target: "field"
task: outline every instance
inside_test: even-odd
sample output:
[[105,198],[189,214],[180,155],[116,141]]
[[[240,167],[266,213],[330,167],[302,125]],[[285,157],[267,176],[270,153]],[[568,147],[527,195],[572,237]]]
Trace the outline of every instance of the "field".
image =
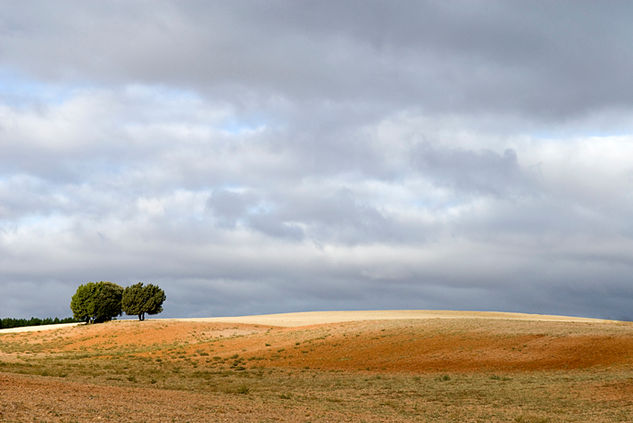
[[0,422],[89,422],[106,421],[129,422],[272,422],[276,421],[317,422],[512,422],[525,423],[568,422],[629,422],[633,420],[633,323],[494,313],[424,312],[382,312],[310,313],[223,319],[119,321],[95,325],[70,326],[39,332],[0,332]]

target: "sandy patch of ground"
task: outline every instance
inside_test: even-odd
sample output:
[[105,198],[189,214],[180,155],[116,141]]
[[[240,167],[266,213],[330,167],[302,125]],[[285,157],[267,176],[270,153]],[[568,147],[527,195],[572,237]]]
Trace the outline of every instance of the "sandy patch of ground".
[[5,333],[14,333],[31,332],[35,332],[51,330],[69,327],[76,326],[83,323],[65,323],[63,324],[42,325],[36,326],[31,326],[11,328],[0,329],[0,334]]
[[320,324],[372,320],[400,320],[423,319],[502,319],[536,321],[581,322],[606,322],[606,320],[577,317],[499,312],[450,311],[440,310],[370,310],[368,311],[324,311],[289,313],[230,317],[193,318],[189,319],[172,319],[183,321],[212,322],[229,322],[288,327],[295,327]]

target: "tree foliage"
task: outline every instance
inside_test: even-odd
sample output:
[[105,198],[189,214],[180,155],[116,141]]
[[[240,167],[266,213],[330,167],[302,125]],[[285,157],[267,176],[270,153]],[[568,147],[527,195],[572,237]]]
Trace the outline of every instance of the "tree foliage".
[[111,282],[102,281],[100,282],[90,282],[79,286],[76,292],[72,297],[70,307],[76,319],[84,320],[88,323],[93,322],[102,322],[111,320],[122,313],[121,303],[123,291],[122,287]]
[[95,284],[96,283],[90,282],[84,285],[81,285],[77,288],[76,293],[72,296],[70,306],[74,316],[76,319],[85,320],[87,324],[90,322],[93,316],[94,308]]
[[166,298],[164,291],[156,285],[148,284],[144,286],[142,282],[126,287],[123,293],[122,302],[122,310],[128,315],[137,315],[140,321],[145,319],[145,313],[152,315],[157,314],[163,311],[162,305]]

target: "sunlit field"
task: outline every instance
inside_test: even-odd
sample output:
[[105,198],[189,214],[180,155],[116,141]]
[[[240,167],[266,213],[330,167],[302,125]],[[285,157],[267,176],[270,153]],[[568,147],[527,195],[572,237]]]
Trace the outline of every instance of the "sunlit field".
[[461,315],[442,318],[377,320],[336,322],[290,327],[211,321],[174,321],[170,320],[122,321],[28,333],[0,333],[0,421],[15,422],[151,421],[202,422],[214,421],[249,422],[295,421],[306,422],[337,421],[380,422],[630,422],[633,415],[633,324],[627,322],[528,320]]

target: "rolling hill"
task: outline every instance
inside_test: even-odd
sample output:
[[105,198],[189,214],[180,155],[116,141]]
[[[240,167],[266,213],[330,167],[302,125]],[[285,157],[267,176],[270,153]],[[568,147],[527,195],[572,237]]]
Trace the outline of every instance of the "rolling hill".
[[56,328],[40,332],[0,333],[0,421],[17,421],[105,421],[369,421],[606,422],[629,421],[633,413],[633,323],[582,318],[505,313],[407,310],[395,311],[317,312],[201,319],[156,319],[143,322],[127,320],[94,325]]

